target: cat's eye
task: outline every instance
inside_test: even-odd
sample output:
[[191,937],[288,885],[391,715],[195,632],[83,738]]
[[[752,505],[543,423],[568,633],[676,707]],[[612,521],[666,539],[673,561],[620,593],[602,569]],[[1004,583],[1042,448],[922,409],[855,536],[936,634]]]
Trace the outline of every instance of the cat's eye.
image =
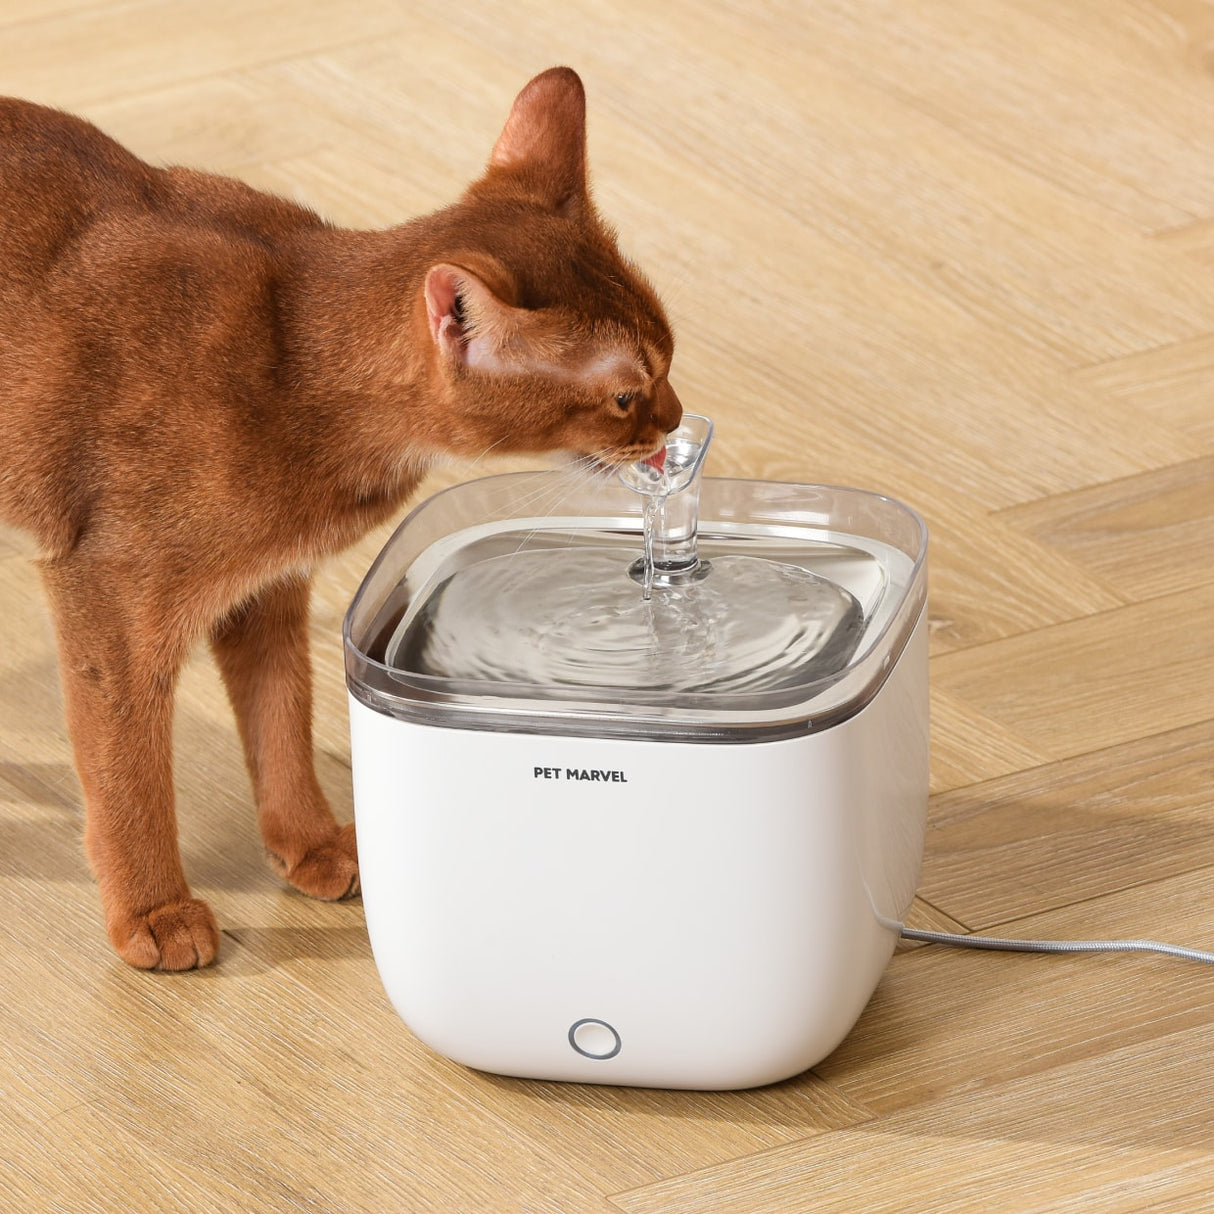
[[615,396],[615,404],[622,410],[627,410],[631,405],[635,397],[635,393],[629,392],[621,392]]

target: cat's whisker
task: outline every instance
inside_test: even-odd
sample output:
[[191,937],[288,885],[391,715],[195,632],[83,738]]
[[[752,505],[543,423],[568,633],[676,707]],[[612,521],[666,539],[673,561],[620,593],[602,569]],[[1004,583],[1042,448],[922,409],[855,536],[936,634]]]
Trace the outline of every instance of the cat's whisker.
[[[516,497],[510,505],[510,514],[520,518],[530,516],[545,518],[549,516],[560,500],[568,495],[568,485],[564,477],[537,473],[538,484],[532,484],[527,491]],[[523,537],[512,555],[516,555],[528,544],[538,528],[530,529]]]
[[540,507],[549,499],[555,501],[564,479],[560,477],[555,478],[549,473],[534,473],[535,481],[511,501],[510,508],[516,515],[531,513],[545,513]]
[[470,470],[474,468],[488,455],[497,447],[506,442],[511,438],[511,434],[505,434],[487,447],[478,455],[474,458],[468,466]]
[[[552,477],[543,488],[544,492],[537,494],[528,505],[529,512],[541,519],[547,519],[557,512],[558,507],[567,500],[581,484],[579,479],[563,470]],[[539,528],[538,526],[528,531],[521,541],[516,553],[529,544]]]
[[615,473],[617,459],[623,452],[624,448],[618,445],[612,445],[593,452],[577,456],[568,466],[570,471],[582,473],[585,477],[608,479]]
[[[512,509],[520,513],[531,513],[542,519],[547,519],[557,512],[559,506],[589,482],[606,478],[614,470],[605,462],[622,449],[614,446],[578,456],[555,471],[555,476],[543,476],[543,483],[528,496],[516,500]],[[543,528],[538,524],[523,535],[511,556],[517,556],[529,547],[535,535]],[[528,575],[525,569],[519,569],[519,579]]]
[[663,279],[662,298],[668,309],[673,305],[680,303],[685,294],[691,278],[690,266],[680,263],[676,265],[668,267]]
[[599,451],[578,456],[548,473],[535,473],[538,482],[530,491],[515,498],[512,504],[513,509],[520,512],[536,506],[547,497],[551,497],[551,506],[569,494],[573,486],[580,485],[591,479],[613,471],[605,466],[605,460],[618,453],[619,447],[608,447]]

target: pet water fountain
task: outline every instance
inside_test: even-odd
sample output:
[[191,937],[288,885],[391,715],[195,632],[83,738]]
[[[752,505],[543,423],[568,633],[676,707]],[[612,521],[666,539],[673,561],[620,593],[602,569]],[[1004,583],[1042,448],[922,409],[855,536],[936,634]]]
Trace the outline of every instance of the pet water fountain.
[[928,792],[926,530],[916,513],[886,497],[850,489],[702,477],[712,423],[687,414],[661,454],[605,480],[551,472],[501,475],[459,485],[421,503],[397,530],[364,580],[344,623],[355,804],[364,906],[375,960],[390,999],[415,1034],[438,1052],[476,1069],[535,1078],[678,1088],[725,1089],[762,1085],[799,1073],[829,1053],[853,1026],[888,963],[919,878]]

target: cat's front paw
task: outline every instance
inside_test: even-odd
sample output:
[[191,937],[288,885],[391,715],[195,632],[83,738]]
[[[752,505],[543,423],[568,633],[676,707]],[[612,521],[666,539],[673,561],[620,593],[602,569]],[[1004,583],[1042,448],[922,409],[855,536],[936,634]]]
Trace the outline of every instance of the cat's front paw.
[[359,873],[354,823],[339,827],[331,838],[309,850],[294,865],[287,865],[279,854],[271,853],[271,861],[289,883],[302,892],[319,900],[336,901],[356,896],[360,892]]
[[211,964],[218,952],[219,935],[215,917],[206,902],[196,899],[184,899],[159,906],[147,913],[116,918],[109,924],[109,936],[122,959],[137,968],[170,971],[190,970]]

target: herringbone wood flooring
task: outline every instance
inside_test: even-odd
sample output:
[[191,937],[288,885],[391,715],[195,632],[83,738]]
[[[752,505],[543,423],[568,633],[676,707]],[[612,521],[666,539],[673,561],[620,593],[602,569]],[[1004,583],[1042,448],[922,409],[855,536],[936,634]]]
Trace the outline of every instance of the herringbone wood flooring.
[[[1040,936],[1145,936],[1214,947],[1214,5],[1203,0],[723,0],[719,2],[343,0],[0,0],[0,90],[82,112],[148,159],[220,170],[307,202],[338,223],[381,226],[445,203],[480,169],[515,91],[539,68],[565,61],[582,71],[590,98],[592,163],[600,205],[668,302],[680,336],[675,381],[686,405],[716,418],[715,474],[859,485],[903,497],[932,527],[933,796],[919,923]],[[184,679],[177,724],[179,802],[187,869],[226,929],[217,967],[172,978],[130,972],[108,951],[80,842],[80,798],[61,715],[51,634],[23,536],[0,533],[0,1186],[6,1210],[648,1212],[1205,1210],[1214,1199],[1214,973],[1181,962],[1125,957],[1043,958],[903,948],[852,1036],[810,1075],[756,1093],[696,1094],[565,1087],[471,1074],[421,1048],[387,1006],[368,950],[360,904],[316,905],[283,889],[261,861],[235,729],[214,670],[200,653]],[[341,814],[351,813],[339,617],[385,534],[379,532],[323,571],[315,614],[320,775]]]

